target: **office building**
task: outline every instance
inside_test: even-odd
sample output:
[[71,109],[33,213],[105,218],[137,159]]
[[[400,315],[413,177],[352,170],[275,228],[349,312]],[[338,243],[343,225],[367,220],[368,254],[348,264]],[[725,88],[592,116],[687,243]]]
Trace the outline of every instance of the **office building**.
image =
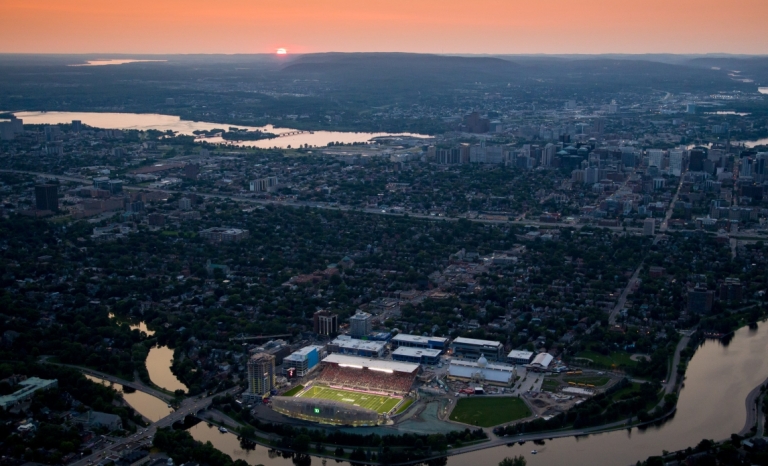
[[41,210],[58,211],[58,185],[52,184],[35,185],[35,191],[36,209]]
[[589,167],[584,170],[584,184],[591,185],[596,184],[599,180],[599,169],[596,167]]
[[112,179],[107,178],[109,177],[97,177],[93,179],[93,185],[95,188],[104,190],[109,191],[112,195],[117,194],[122,192],[122,180]]
[[648,166],[654,166],[660,169],[662,168],[663,159],[664,151],[660,149],[647,149],[648,161]]
[[200,164],[188,164],[184,166],[182,172],[182,176],[186,178],[192,179],[196,179],[199,175],[200,169]]
[[396,361],[407,362],[428,365],[437,365],[440,361],[441,351],[436,349],[419,348],[403,347],[399,347],[392,352],[392,359]]
[[326,310],[321,310],[314,313],[313,318],[313,330],[316,334],[330,336],[338,333],[338,315]]
[[248,388],[243,394],[243,399],[249,401],[255,401],[260,399],[269,394],[274,387],[275,379],[275,356],[265,353],[257,353],[251,356],[247,364],[248,380]]
[[444,351],[447,347],[448,339],[444,337],[431,337],[406,334],[398,334],[391,339],[391,343],[394,348],[406,347],[409,348],[434,349]]
[[188,198],[184,197],[179,200],[179,208],[182,210],[190,210],[192,205],[191,202],[192,201]]
[[329,353],[334,353],[372,358],[378,358],[383,356],[386,345],[386,341],[374,341],[355,339],[347,335],[341,335],[327,345],[327,349]]
[[356,314],[350,317],[350,326],[349,335],[353,337],[360,338],[368,335],[372,330],[372,315],[368,313],[358,310]]
[[507,362],[510,364],[514,364],[523,365],[531,363],[535,357],[533,352],[518,350],[512,350],[507,356]]
[[503,344],[499,342],[493,341],[475,339],[458,337],[449,345],[454,356],[468,359],[475,360],[482,356],[492,361],[503,361]]
[[634,148],[626,146],[620,147],[622,164],[625,167],[630,168],[634,168],[636,165],[636,152]]
[[482,118],[478,112],[473,112],[464,117],[464,123],[467,132],[474,133],[487,133],[490,129],[490,120],[488,119]]
[[646,218],[643,223],[643,235],[648,236],[653,236],[655,233],[655,219],[653,218]]
[[303,377],[319,366],[320,360],[325,356],[325,352],[323,346],[307,346],[294,352],[283,359],[283,373],[292,377]]
[[682,149],[669,150],[669,173],[674,176],[680,177],[682,172],[683,151]]

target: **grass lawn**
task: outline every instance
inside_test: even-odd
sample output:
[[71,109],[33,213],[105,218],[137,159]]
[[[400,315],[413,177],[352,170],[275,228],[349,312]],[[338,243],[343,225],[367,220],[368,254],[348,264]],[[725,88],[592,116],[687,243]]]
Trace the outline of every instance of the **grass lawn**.
[[637,362],[630,359],[631,354],[624,352],[613,352],[608,355],[603,355],[593,351],[583,351],[578,353],[573,357],[578,358],[586,358],[591,360],[596,364],[608,367],[613,365],[620,366],[635,366]]
[[301,397],[308,398],[325,399],[340,402],[373,410],[379,413],[384,413],[388,412],[396,406],[400,401],[400,399],[391,397],[341,390],[318,386],[314,386],[301,395]]
[[399,414],[405,411],[409,406],[413,404],[415,400],[408,397],[398,409],[396,413],[397,414]]
[[282,396],[288,396],[288,397],[296,395],[299,392],[304,389],[304,385],[297,385],[297,386],[285,392]]
[[489,427],[524,418],[532,414],[522,399],[515,397],[470,397],[460,399],[450,416],[451,420],[481,427]]
[[600,387],[606,385],[610,380],[610,378],[605,376],[589,376],[583,377],[576,376],[572,377],[566,377],[562,380],[567,383],[570,382],[595,385],[593,386]]

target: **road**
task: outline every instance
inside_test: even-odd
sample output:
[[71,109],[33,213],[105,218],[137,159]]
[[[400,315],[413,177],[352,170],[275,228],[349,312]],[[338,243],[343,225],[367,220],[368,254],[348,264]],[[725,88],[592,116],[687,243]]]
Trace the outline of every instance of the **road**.
[[201,411],[207,409],[210,405],[214,397],[229,394],[233,394],[241,389],[238,387],[234,387],[226,391],[203,398],[188,398],[183,401],[177,410],[174,411],[167,416],[151,424],[147,427],[139,430],[138,433],[125,438],[119,439],[115,442],[93,451],[91,455],[84,457],[76,462],[71,464],[77,466],[85,466],[89,464],[95,463],[111,455],[118,455],[124,451],[130,444],[141,444],[151,441],[158,429],[170,426],[177,421],[182,421],[187,415],[196,415]]
[[[645,257],[644,257],[631,277],[613,309],[609,315],[609,325],[615,325],[618,314],[624,307],[629,294],[636,283],[639,275],[644,265]],[[683,182],[683,173],[674,195],[669,205],[662,223],[659,227],[658,232],[654,234],[653,245],[657,244],[665,234],[668,228],[668,224],[674,210],[674,206],[677,201]]]
[[762,408],[761,389],[763,385],[768,384],[768,379],[753,389],[748,395],[745,401],[745,406],[747,415],[744,427],[742,429],[738,434],[742,436],[751,432],[751,429],[757,425],[757,436],[763,436],[764,421],[761,409]]
[[48,361],[46,356],[40,359],[45,363],[68,367],[79,370],[84,374],[100,378],[112,383],[132,388],[138,391],[141,391],[164,401],[167,403],[173,400],[173,396],[161,391],[145,385],[140,381],[128,381],[112,375],[80,366],[55,363]]
[[[313,201],[270,200],[227,194],[214,194],[189,191],[154,188],[131,186],[122,186],[125,191],[147,191],[162,192],[170,194],[193,194],[199,197],[209,199],[227,199],[259,205],[276,205],[299,208],[304,207],[331,210],[357,212],[380,215],[395,216],[402,216],[406,214],[411,218],[424,219],[436,221],[457,221],[461,218],[474,222],[490,224],[505,224],[528,225],[549,228],[571,228],[580,229],[585,226],[592,226],[583,224],[572,224],[541,222],[534,220],[501,220],[438,216],[408,212],[399,213],[379,208],[363,208],[341,205],[335,205]],[[92,180],[85,178],[30,171],[1,169],[0,172],[34,175],[78,183],[91,184]],[[642,228],[626,228],[627,232],[638,234],[642,232]],[[625,231],[625,227],[599,227],[617,231]]]

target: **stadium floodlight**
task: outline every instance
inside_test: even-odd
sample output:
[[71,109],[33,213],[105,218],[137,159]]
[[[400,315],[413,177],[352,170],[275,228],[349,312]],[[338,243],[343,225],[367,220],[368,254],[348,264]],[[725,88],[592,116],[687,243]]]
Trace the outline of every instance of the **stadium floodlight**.
[[349,368],[362,369],[363,369],[363,367],[358,365],[346,364],[338,364],[339,367]]
[[369,370],[375,371],[388,373],[391,374],[393,373],[393,370],[389,369],[377,368],[373,367],[369,367]]

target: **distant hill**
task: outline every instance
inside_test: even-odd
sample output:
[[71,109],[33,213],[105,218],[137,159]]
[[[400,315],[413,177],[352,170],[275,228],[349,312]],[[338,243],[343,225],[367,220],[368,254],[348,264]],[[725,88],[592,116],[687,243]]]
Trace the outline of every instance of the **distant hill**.
[[282,70],[283,75],[300,76],[314,76],[325,80],[350,83],[360,80],[368,82],[379,81],[406,80],[414,84],[427,82],[442,83],[452,83],[490,80],[494,81],[507,80],[519,73],[520,66],[512,61],[491,57],[468,57],[402,53],[323,53],[302,55],[284,66]]

